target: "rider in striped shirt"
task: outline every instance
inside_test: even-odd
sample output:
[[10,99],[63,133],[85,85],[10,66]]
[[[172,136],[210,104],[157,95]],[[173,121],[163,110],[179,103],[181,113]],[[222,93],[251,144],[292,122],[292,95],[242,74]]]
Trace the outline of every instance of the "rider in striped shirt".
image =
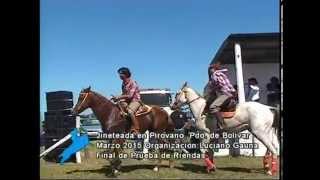
[[132,122],[131,132],[136,134],[140,132],[140,128],[138,119],[135,117],[135,113],[137,112],[142,103],[141,102],[140,92],[139,87],[136,81],[134,81],[131,77],[131,73],[129,69],[125,67],[121,67],[123,68],[118,69],[118,71],[120,78],[123,82],[122,83],[122,95],[115,97],[113,97],[113,100],[118,101],[120,101],[120,105],[125,108],[127,109],[128,114],[131,118]]
[[214,96],[216,97],[213,101],[206,101],[209,105],[209,113],[215,116],[218,121],[219,128],[222,129],[224,125],[223,117],[222,116],[220,110],[221,110],[221,106],[225,104],[226,102],[227,101],[234,97],[234,96],[236,92],[234,88],[230,82],[226,74],[224,73],[228,71],[227,69],[221,69],[221,63],[216,61],[213,65],[209,66],[209,79],[208,86],[210,94],[204,96],[208,96],[210,97]]

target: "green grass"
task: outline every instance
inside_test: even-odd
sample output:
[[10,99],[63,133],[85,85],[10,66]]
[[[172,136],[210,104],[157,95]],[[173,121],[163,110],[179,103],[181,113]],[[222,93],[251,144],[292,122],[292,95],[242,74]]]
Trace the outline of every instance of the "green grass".
[[[175,160],[175,167],[170,169],[168,161],[162,161],[162,167],[160,167],[159,172],[154,172],[153,169],[156,162],[155,160],[142,160],[128,159],[122,160],[122,166],[120,172],[117,177],[119,178],[142,179],[142,178],[153,179],[167,178],[198,179],[208,178],[215,179],[247,179],[245,178],[254,179],[279,179],[279,176],[269,176],[265,175],[262,166],[262,158],[244,157],[216,157],[217,170],[214,172],[206,173],[203,160]],[[95,155],[97,151],[94,144],[91,144],[88,148],[89,158],[82,158],[82,164],[70,163],[66,163],[62,165],[55,163],[47,162],[41,159],[40,162],[40,178],[72,178],[76,179],[105,178],[115,178],[111,176],[111,171],[108,160],[102,159],[96,159]]]

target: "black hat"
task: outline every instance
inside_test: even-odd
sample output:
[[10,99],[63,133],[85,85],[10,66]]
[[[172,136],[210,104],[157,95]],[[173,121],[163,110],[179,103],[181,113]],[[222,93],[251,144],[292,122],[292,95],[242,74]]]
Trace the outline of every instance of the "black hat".
[[272,77],[271,77],[270,81],[272,82],[275,81],[273,82],[278,82],[280,80],[276,77],[274,76]]
[[124,74],[128,77],[131,77],[131,73],[129,69],[129,68],[126,67],[122,67],[118,69],[118,73],[120,74]]
[[258,84],[258,83],[257,79],[252,77],[253,78],[249,78],[248,81],[250,81],[254,83],[254,84]]

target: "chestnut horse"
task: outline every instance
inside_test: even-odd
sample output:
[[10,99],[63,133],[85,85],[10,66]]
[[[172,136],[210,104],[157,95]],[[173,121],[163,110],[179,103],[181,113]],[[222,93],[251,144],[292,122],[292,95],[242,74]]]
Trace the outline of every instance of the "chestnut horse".
[[[112,102],[103,96],[91,90],[90,86],[87,88],[83,89],[80,93],[77,103],[73,109],[73,114],[77,115],[90,107],[102,126],[102,131],[105,133],[128,133],[130,129],[131,123],[128,119],[124,118],[118,105]],[[157,106],[152,106],[151,111],[143,115],[138,116],[137,119],[140,123],[140,132],[143,133],[148,130],[149,132],[162,133],[174,132],[174,124],[169,116],[166,111]],[[118,156],[120,154],[116,150],[116,158],[110,162],[112,171],[115,175],[119,171],[121,162]],[[156,172],[158,169],[158,165],[154,169]],[[158,164],[162,161],[159,159]],[[170,168],[172,162],[170,160]]]

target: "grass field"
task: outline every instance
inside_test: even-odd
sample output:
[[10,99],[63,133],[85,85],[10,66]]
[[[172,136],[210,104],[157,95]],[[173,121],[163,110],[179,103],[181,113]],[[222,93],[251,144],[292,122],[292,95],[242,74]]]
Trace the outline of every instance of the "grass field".
[[[153,169],[156,161],[152,160],[144,160],[128,159],[122,160],[122,164],[120,172],[117,176],[117,178],[144,179],[142,178],[152,179],[169,178],[192,179],[271,179],[279,179],[279,176],[269,176],[265,175],[262,166],[262,158],[242,157],[216,157],[217,168],[216,172],[206,173],[203,160],[175,160],[175,168],[169,168],[168,161],[162,161],[162,167],[160,167],[159,172],[154,172]],[[43,161],[41,158],[40,163],[40,177],[43,179],[61,178],[66,179],[96,179],[113,178],[108,160],[95,158],[96,150],[93,144],[89,148],[89,158],[82,158],[82,164],[70,163],[66,163],[62,165],[55,163]]]

